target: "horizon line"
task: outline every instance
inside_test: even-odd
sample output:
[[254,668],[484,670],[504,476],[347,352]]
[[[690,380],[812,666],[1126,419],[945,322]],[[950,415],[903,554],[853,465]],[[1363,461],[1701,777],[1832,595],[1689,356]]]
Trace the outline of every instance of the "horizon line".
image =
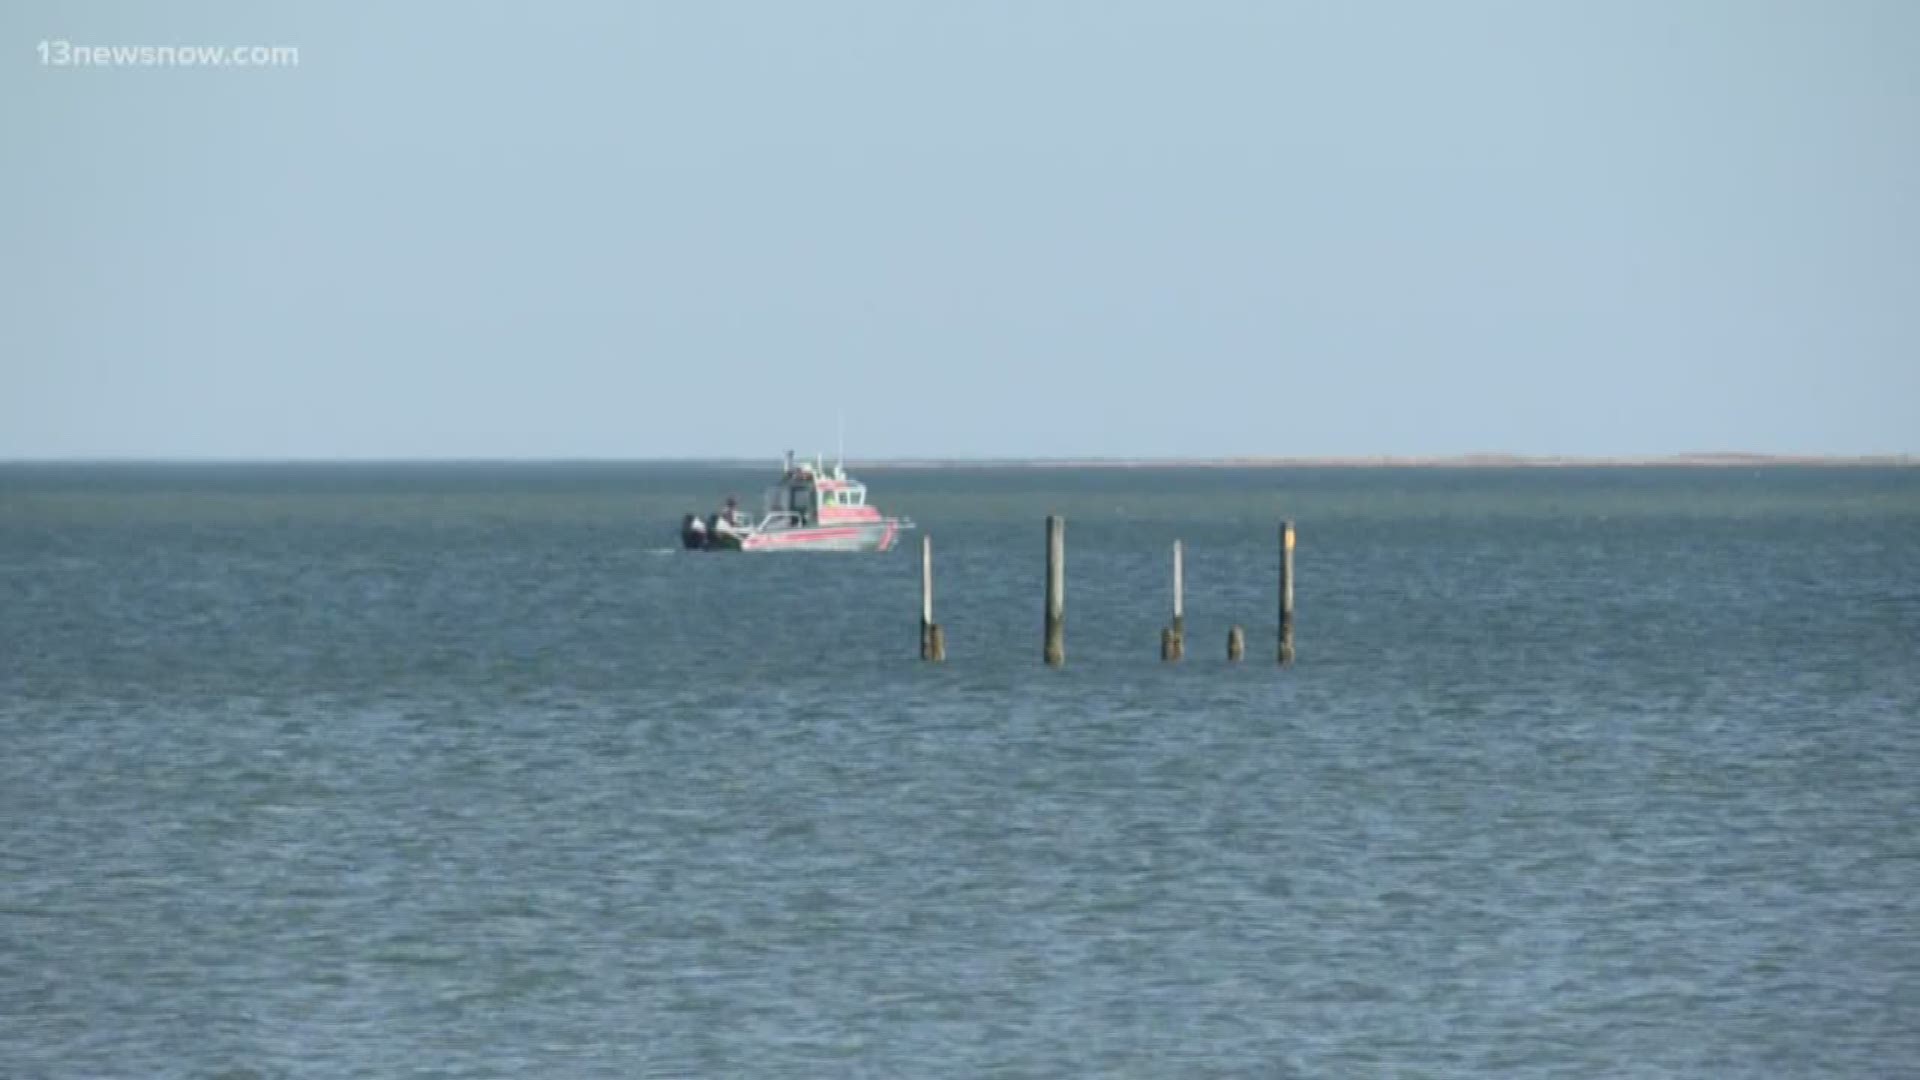
[[[1489,468],[1613,467],[1920,466],[1920,454],[1905,452],[1879,453],[1782,453],[1730,450],[1715,450],[1654,454],[1526,454],[1495,451],[1443,454],[1240,455],[1168,456],[1004,456],[930,455],[852,458],[845,465],[868,469],[961,468]],[[0,457],[0,466],[55,465],[179,466],[586,465],[677,465],[723,467],[762,467],[775,458],[764,456],[669,457],[565,455],[532,457],[480,456],[191,456],[79,455],[72,456]]]

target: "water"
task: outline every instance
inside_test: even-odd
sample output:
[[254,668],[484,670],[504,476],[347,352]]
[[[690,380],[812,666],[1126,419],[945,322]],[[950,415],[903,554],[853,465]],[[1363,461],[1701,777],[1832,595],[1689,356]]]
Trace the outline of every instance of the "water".
[[[870,473],[877,503],[913,515],[934,537],[947,666],[917,664],[916,557],[689,555],[672,550],[680,513],[756,492],[764,471],[649,466],[0,466],[0,1075],[25,1077],[1258,1076],[1899,1076],[1920,1061],[1920,470],[1337,471],[899,471]],[[1043,515],[1068,520],[1068,667],[1038,664]],[[1299,665],[1272,666],[1275,521],[1299,519]],[[1156,662],[1173,538],[1188,541],[1189,661]],[[1231,622],[1249,628],[1249,663],[1223,662]]]

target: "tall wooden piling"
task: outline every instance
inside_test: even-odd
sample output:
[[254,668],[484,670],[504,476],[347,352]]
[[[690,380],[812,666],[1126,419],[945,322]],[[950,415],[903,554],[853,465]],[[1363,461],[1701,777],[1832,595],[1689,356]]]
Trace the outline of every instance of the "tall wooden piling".
[[922,535],[921,609],[920,620],[920,653],[922,661],[941,662],[945,659],[944,636],[942,629],[933,621],[933,586],[931,540],[930,535]]
[[1238,625],[1233,625],[1229,630],[1227,641],[1227,657],[1230,662],[1238,662],[1243,659],[1245,650],[1245,638],[1243,629]]
[[1282,523],[1280,542],[1279,621],[1278,664],[1291,665],[1295,660],[1294,637],[1294,565],[1295,529],[1293,521],[1289,519]]
[[1163,661],[1177,661],[1184,657],[1183,559],[1183,542],[1174,540],[1172,552],[1173,587],[1172,602],[1172,620],[1170,626],[1163,631],[1161,653]]
[[1045,609],[1043,659],[1047,665],[1057,667],[1063,664],[1065,659],[1064,636],[1064,519],[1057,515],[1049,515],[1046,522],[1046,554]]

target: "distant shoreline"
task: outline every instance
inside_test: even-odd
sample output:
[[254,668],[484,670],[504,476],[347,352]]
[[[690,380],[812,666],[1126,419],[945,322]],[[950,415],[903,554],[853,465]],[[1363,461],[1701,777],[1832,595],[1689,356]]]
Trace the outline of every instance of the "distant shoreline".
[[1702,452],[1670,455],[1590,457],[1500,454],[1258,457],[1102,459],[874,459],[850,462],[855,467],[878,469],[1009,468],[1046,469],[1210,468],[1447,469],[1555,468],[1762,467],[1920,467],[1920,456],[1901,454],[1875,455],[1785,455],[1733,452]]
[[[1734,452],[1696,452],[1666,455],[1620,456],[1538,455],[1487,453],[1448,455],[1358,455],[1161,458],[849,458],[849,468],[879,470],[1004,469],[1457,469],[1651,468],[1884,467],[1920,467],[1920,454],[1835,455]],[[564,465],[587,466],[660,465],[765,468],[775,458],[758,456],[747,458],[664,458],[584,457],[506,458],[469,457],[377,458],[54,457],[0,458],[0,468],[26,466],[374,467],[383,466],[515,466]]]

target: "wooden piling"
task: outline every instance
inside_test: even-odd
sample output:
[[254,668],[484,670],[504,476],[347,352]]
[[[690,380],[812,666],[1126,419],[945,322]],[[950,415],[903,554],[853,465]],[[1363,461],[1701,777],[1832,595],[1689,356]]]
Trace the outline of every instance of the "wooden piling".
[[931,539],[930,535],[922,535],[921,609],[920,620],[920,656],[924,662],[941,662],[945,659],[944,633],[933,619],[933,585]]
[[1295,529],[1293,521],[1289,519],[1283,522],[1281,529],[1281,551],[1279,593],[1279,623],[1278,664],[1291,665],[1295,659],[1294,636],[1294,565]]
[[1229,628],[1227,643],[1227,657],[1230,662],[1238,662],[1243,659],[1245,651],[1245,638],[1243,629],[1238,624]]
[[1065,661],[1064,635],[1064,519],[1057,515],[1049,515],[1046,522],[1047,548],[1043,659],[1048,666],[1060,667]]
[[1184,605],[1183,542],[1177,539],[1173,546],[1173,611],[1171,628],[1173,632],[1176,660],[1184,657]]
[[1175,539],[1172,550],[1173,562],[1172,620],[1170,626],[1162,632],[1162,661],[1178,661],[1184,657],[1183,561],[1183,543]]

